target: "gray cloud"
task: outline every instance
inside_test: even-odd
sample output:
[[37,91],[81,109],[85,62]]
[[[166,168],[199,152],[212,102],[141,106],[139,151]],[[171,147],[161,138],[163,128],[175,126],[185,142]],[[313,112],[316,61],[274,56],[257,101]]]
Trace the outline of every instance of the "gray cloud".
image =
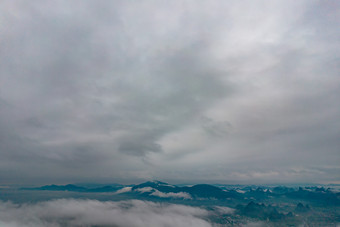
[[208,212],[202,209],[183,205],[166,204],[162,204],[137,200],[124,201],[118,202],[102,202],[94,200],[86,200],[62,199],[32,204],[25,204],[19,205],[8,202],[0,202],[0,225],[6,227],[14,227],[18,226],[22,227],[37,226],[51,227],[64,226],[117,226],[121,227],[126,226],[132,227],[147,226],[210,226],[212,225],[204,219],[208,216]]
[[340,88],[338,59],[339,53],[338,12],[339,4],[334,1],[245,1],[214,2],[178,1],[167,2],[149,1],[130,2],[126,1],[60,1],[56,4],[38,0],[31,4],[20,0],[0,2],[0,179],[5,183],[55,183],[81,181],[118,181],[123,182],[156,178],[175,181],[264,182],[280,179],[285,182],[313,181],[338,182],[340,123]]

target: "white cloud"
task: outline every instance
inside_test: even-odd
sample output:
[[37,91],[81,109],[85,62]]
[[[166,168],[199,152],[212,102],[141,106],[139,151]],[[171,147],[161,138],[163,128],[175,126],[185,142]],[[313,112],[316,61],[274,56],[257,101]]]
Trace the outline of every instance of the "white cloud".
[[235,212],[235,209],[229,207],[219,206],[215,206],[215,208],[219,213],[224,214],[231,214]]
[[154,191],[155,190],[151,187],[144,187],[142,188],[138,188],[134,190],[140,192],[142,193]]
[[192,199],[191,195],[187,193],[183,192],[174,193],[174,192],[165,193],[151,187],[145,187],[141,188],[138,188],[133,191],[135,191],[142,192],[140,193],[153,192],[149,195],[151,195],[164,198],[170,198],[187,199]]
[[126,192],[130,192],[132,188],[133,187],[125,187],[121,189],[120,189],[114,193],[118,194],[125,193]]
[[116,202],[104,202],[93,200],[84,200],[63,199],[51,201],[42,202],[35,204],[30,204],[18,205],[8,202],[0,202],[0,227],[48,227],[71,226],[90,226],[97,225],[127,227],[157,227],[168,226],[185,227],[189,226],[204,227],[212,226],[204,218],[208,215],[207,211],[202,209],[188,206],[168,204],[164,204],[135,200]]
[[236,190],[238,193],[242,193],[242,194],[246,193],[246,191],[238,189]]
[[155,190],[155,191],[151,193],[151,195],[160,197],[165,198],[177,198],[188,199],[192,199],[191,195],[187,193],[183,192],[173,193],[174,192],[164,193],[157,190]]

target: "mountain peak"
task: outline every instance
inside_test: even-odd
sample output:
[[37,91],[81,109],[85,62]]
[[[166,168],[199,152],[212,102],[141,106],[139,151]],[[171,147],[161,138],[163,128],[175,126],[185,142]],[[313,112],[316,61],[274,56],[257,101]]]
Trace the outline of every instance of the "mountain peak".
[[153,181],[149,181],[149,182],[160,185],[169,185],[169,184],[161,181],[155,180],[151,180]]

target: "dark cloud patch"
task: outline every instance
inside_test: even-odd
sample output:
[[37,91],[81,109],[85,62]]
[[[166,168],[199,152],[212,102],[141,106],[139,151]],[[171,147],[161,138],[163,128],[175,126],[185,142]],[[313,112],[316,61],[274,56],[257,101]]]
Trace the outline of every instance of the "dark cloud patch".
[[158,144],[147,144],[135,143],[134,145],[133,140],[132,142],[122,143],[118,148],[120,152],[128,154],[137,155],[145,155],[145,153],[150,152],[161,152],[162,150],[161,146]]
[[221,138],[225,137],[229,134],[232,129],[232,125],[228,122],[224,121],[225,122],[217,122],[212,120],[212,119],[205,117],[203,117],[202,120],[202,125],[203,131],[204,129],[206,133],[214,137]]

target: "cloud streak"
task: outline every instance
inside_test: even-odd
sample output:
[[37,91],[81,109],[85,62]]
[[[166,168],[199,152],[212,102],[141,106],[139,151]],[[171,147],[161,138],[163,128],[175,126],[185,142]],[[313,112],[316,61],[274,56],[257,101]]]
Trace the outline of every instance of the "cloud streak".
[[173,193],[174,192],[164,193],[157,190],[153,190],[155,191],[150,194],[150,195],[157,196],[163,198],[175,198],[188,199],[192,199],[191,195],[190,195],[187,193],[183,192]]

